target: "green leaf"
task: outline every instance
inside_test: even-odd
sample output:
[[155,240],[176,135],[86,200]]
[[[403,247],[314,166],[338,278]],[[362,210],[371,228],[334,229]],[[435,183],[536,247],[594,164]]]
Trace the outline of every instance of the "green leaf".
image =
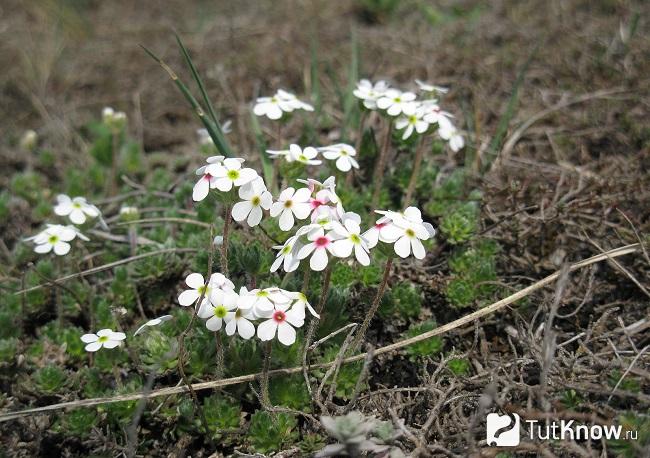
[[165,70],[187,100],[190,104],[210,135],[220,153],[227,157],[233,157],[232,151],[226,142],[223,133],[218,125],[214,123],[210,117],[206,116],[205,112],[201,106],[191,93],[187,87],[179,78],[173,70],[161,59],[155,55],[152,51],[141,45],[144,51],[151,57]]

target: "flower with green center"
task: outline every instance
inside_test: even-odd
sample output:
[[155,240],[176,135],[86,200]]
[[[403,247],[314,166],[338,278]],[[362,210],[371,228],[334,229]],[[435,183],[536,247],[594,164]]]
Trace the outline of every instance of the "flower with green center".
[[231,214],[234,220],[239,222],[246,219],[247,224],[251,227],[257,226],[261,221],[263,214],[263,210],[270,210],[272,203],[272,195],[267,189],[262,178],[258,178],[239,188],[238,194],[242,201],[237,203],[233,206]]
[[123,332],[115,332],[110,329],[103,329],[94,334],[84,334],[81,338],[82,342],[86,343],[85,350],[89,352],[97,352],[101,347],[109,349],[119,346],[125,340],[126,336]]
[[296,191],[293,187],[288,187],[279,194],[278,201],[272,204],[269,214],[273,217],[279,216],[279,226],[281,230],[288,231],[294,226],[294,216],[298,219],[302,220],[308,218],[311,212],[310,200],[311,198],[311,191],[307,188],[302,188]]
[[233,187],[240,187],[252,181],[258,177],[257,173],[254,169],[248,168],[242,168],[243,159],[237,158],[225,158],[222,163],[212,164],[206,166],[205,173],[211,177],[210,187],[215,187],[222,192],[229,192]]
[[219,331],[222,327],[225,320],[226,322],[230,311],[234,311],[237,307],[239,296],[235,291],[227,291],[217,288],[211,290],[208,303],[201,306],[198,312],[199,317],[206,320],[206,328],[212,331]]
[[[225,330],[227,335],[232,336],[236,332],[244,339],[249,339],[255,335],[255,327],[251,321],[256,319],[252,309],[248,310],[243,310],[239,307],[234,311],[229,311],[225,318],[226,325]],[[240,294],[246,293],[246,288],[241,288]]]
[[54,251],[56,255],[62,256],[67,254],[71,248],[70,242],[76,238],[86,241],[90,240],[73,226],[65,226],[48,224],[45,230],[34,236],[26,239],[28,241],[33,241],[35,245],[34,252],[44,254]]
[[411,92],[402,92],[397,89],[388,89],[377,101],[377,106],[379,109],[386,110],[386,113],[391,116],[397,116],[401,114],[408,115],[413,114],[418,106],[414,103],[417,96]]
[[339,257],[344,258],[349,257],[354,250],[355,257],[360,264],[366,266],[370,264],[369,251],[369,246],[368,242],[361,234],[360,224],[361,220],[359,215],[352,212],[348,212],[343,215],[342,223],[335,221],[332,224],[333,231],[340,239],[333,243],[334,254]]
[[182,292],[178,297],[178,301],[181,306],[188,306],[193,304],[202,296],[201,306],[208,303],[211,292],[215,289],[234,290],[234,284],[221,273],[213,273],[208,284],[206,284],[203,275],[199,273],[192,273],[187,276],[185,283],[191,288]]
[[270,97],[263,97],[257,98],[253,111],[256,116],[266,116],[270,119],[277,120],[281,118],[286,111],[288,113],[297,110],[314,111],[313,106],[301,101],[293,94],[283,90],[279,89],[275,95]]
[[238,304],[239,309],[246,311],[252,310],[255,316],[261,316],[271,310],[273,310],[276,305],[288,303],[291,300],[285,296],[280,288],[268,288],[264,289],[254,289],[250,291],[240,291],[240,296]]
[[409,207],[402,213],[387,211],[378,211],[376,212],[382,214],[392,222],[382,229],[382,241],[389,243],[394,243],[394,250],[396,254],[403,258],[407,257],[412,253],[418,259],[423,259],[426,255],[424,247],[421,240],[427,240],[435,235],[435,231],[431,224],[423,222],[420,210],[415,207]]
[[289,149],[289,153],[286,157],[288,162],[292,162],[296,161],[308,165],[319,165],[323,162],[315,158],[318,156],[318,151],[316,148],[309,146],[303,149],[299,145],[295,144],[291,144]]
[[298,242],[299,236],[292,236],[282,245],[272,247],[277,250],[279,250],[275,260],[271,266],[270,271],[275,272],[282,265],[285,272],[291,272],[296,270],[299,265],[299,261],[294,254],[298,251],[293,248],[299,248]]
[[429,123],[423,119],[424,112],[418,108],[415,113],[405,116],[400,116],[395,123],[395,128],[399,130],[405,129],[402,138],[404,140],[408,139],[412,135],[414,131],[421,135],[429,129]]
[[350,171],[353,167],[357,169],[359,168],[359,164],[353,156],[356,156],[356,150],[350,145],[340,143],[342,144],[335,144],[330,146],[322,147],[318,149],[327,160],[336,160],[335,164],[338,170],[345,172]]

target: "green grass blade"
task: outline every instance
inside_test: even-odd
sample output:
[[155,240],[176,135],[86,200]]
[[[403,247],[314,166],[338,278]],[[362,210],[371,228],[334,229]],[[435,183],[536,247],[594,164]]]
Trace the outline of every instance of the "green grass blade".
[[206,114],[201,106],[191,93],[187,87],[179,78],[173,70],[161,59],[148,49],[141,45],[144,51],[164,69],[189,103],[201,121],[215,143],[218,150],[226,157],[232,157],[233,155],[230,149],[223,140],[223,135],[219,135],[218,128]]

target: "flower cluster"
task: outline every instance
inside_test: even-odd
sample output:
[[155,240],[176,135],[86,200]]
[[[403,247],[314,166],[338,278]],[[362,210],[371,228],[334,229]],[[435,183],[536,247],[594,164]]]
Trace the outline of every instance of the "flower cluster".
[[289,163],[295,162],[307,165],[319,165],[323,162],[318,158],[319,152],[326,160],[335,161],[336,168],[341,171],[347,172],[354,168],[358,169],[359,165],[355,158],[356,154],[356,150],[350,145],[342,143],[316,148],[311,146],[303,148],[296,144],[291,144],[288,150],[267,150],[266,152],[274,159],[283,158]]
[[293,94],[283,90],[279,89],[276,94],[270,97],[261,97],[257,98],[254,108],[254,114],[258,116],[265,116],[272,120],[277,120],[282,118],[283,114],[292,112],[296,110],[314,111],[313,106],[300,100]]
[[412,254],[418,259],[424,258],[425,252],[422,242],[434,236],[435,231],[431,225],[423,221],[420,210],[414,207],[409,207],[402,213],[390,211],[378,211],[382,216],[375,226],[362,233],[361,228],[361,217],[353,212],[345,212],[335,190],[336,186],[334,176],[321,183],[313,179],[299,180],[308,186],[300,189],[288,188],[282,191],[278,200],[271,208],[271,216],[280,216],[279,225],[282,230],[289,231],[294,226],[295,218],[302,220],[310,219],[308,223],[298,228],[294,235],[289,237],[283,245],[273,247],[279,251],[271,268],[272,273],[282,267],[287,272],[295,271],[303,259],[310,258],[309,263],[311,270],[322,271],[327,267],[331,256],[338,258],[347,258],[353,255],[360,264],[366,266],[370,264],[369,252],[380,241],[393,244],[395,253],[404,259]]
[[[205,321],[206,329],[216,332],[223,328],[228,336],[237,334],[244,339],[250,339],[256,334],[261,341],[269,341],[277,337],[281,343],[288,346],[293,344],[297,338],[295,329],[303,327],[307,309],[314,317],[318,316],[302,293],[289,291],[276,287],[248,290],[244,286],[236,293],[234,284],[220,273],[214,273],[206,284],[202,275],[198,273],[192,273],[186,277],[186,283],[190,289],[183,291],[178,298],[180,305],[185,306],[196,304],[200,300],[196,314]],[[256,331],[254,322],[260,321]]]
[[463,148],[464,140],[451,121],[453,116],[439,107],[438,101],[434,96],[439,93],[444,94],[448,89],[415,80],[421,92],[426,93],[430,97],[419,101],[417,95],[413,92],[392,88],[384,81],[380,81],[374,84],[368,80],[364,79],[358,82],[357,87],[354,91],[354,95],[361,100],[364,107],[369,110],[379,110],[391,117],[395,118],[395,128],[403,132],[402,139],[406,140],[415,133],[422,135],[429,131],[434,125],[437,129],[437,133],[443,140],[447,141],[451,149],[456,152]]

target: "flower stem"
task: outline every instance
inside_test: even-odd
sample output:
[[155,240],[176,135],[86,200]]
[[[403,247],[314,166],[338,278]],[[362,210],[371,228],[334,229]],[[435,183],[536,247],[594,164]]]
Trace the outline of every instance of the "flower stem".
[[393,260],[390,257],[386,262],[383,277],[381,283],[369,310],[361,326],[358,331],[354,341],[350,348],[351,352],[352,353],[356,352],[359,346],[362,342],[369,327],[371,321],[378,309],[385,291],[387,285],[391,270]]
[[269,390],[269,375],[271,359],[272,349],[272,340],[264,343],[264,354],[263,367],[261,377],[260,385],[261,389],[260,398],[262,405],[265,409],[270,410],[272,406],[270,399]]
[[[319,318],[312,317],[308,326],[304,341],[304,345],[302,353],[302,363],[303,375],[310,395],[312,391],[309,381],[308,372],[308,358],[309,348],[316,331],[319,322]],[[331,275],[331,270],[329,264],[324,272],[321,296],[316,311],[319,316],[321,316],[325,305],[329,290]]]
[[371,208],[375,209],[379,201],[383,182],[388,152],[391,142],[392,129],[393,125],[390,119],[387,120],[388,124],[386,128],[386,133],[375,171],[374,176],[375,186],[372,198]]
[[221,272],[224,276],[228,276],[228,243],[230,229],[231,209],[231,205],[229,204],[224,206],[224,217],[223,240],[220,251],[221,257]]
[[221,332],[217,332],[216,335],[216,378],[219,379],[223,378],[224,372],[224,346],[222,337]]
[[412,172],[403,205],[403,207],[407,207],[411,202],[412,197],[416,186],[419,175],[424,152],[424,140],[425,139],[421,138],[416,151],[416,154]]

